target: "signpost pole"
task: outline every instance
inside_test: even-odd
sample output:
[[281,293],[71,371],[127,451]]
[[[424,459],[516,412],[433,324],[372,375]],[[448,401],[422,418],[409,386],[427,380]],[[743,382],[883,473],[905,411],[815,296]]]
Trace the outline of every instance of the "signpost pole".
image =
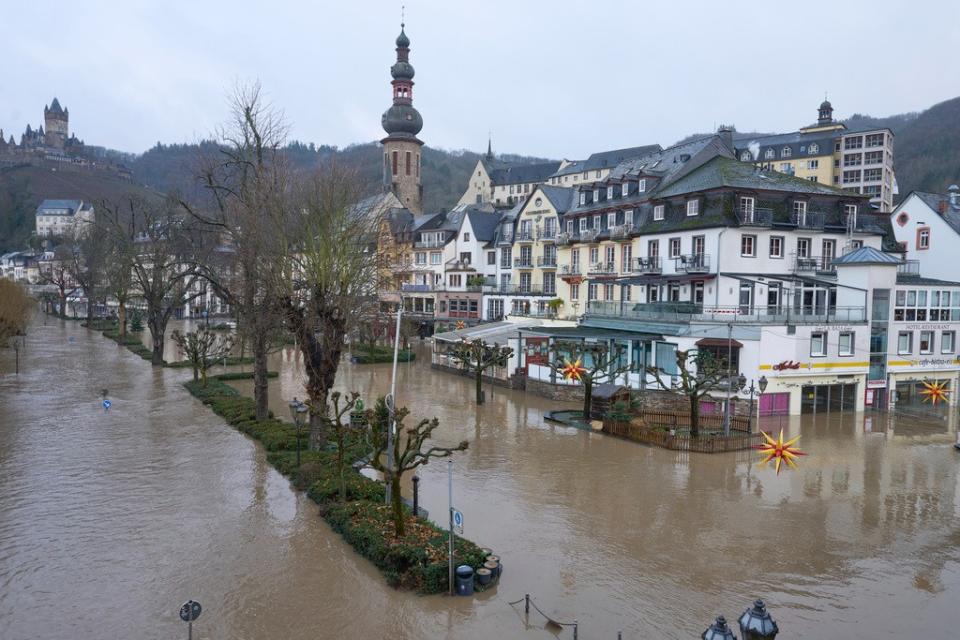
[[453,492],[452,486],[453,470],[453,464],[449,459],[447,464],[448,470],[448,490],[449,512],[449,565],[448,569],[449,577],[449,591],[450,595],[454,595],[455,591],[454,578],[454,532],[453,513],[454,509],[452,500]]
[[188,621],[188,640],[192,640],[192,621]]

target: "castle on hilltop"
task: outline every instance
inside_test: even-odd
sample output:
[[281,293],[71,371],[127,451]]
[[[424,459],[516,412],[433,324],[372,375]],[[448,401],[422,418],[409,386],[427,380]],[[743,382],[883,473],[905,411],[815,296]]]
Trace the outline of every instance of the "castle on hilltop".
[[69,110],[62,107],[55,96],[52,103],[44,108],[44,124],[35,130],[28,124],[21,136],[18,145],[13,135],[6,136],[0,128],[0,157],[7,161],[16,160],[27,162],[38,159],[45,159],[63,162],[84,162],[79,157],[84,147],[84,142],[69,132]]

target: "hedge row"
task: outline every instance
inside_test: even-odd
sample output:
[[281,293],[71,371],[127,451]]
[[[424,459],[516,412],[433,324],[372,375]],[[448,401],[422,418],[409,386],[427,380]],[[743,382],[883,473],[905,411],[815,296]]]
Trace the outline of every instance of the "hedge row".
[[121,340],[118,329],[109,329],[102,332],[104,336],[126,347],[132,352],[138,355],[145,360],[152,361],[152,350],[143,345],[138,335],[129,333],[129,331]]
[[[392,363],[394,351],[392,347],[376,345],[354,345],[351,350],[351,357],[353,361],[358,364],[387,363]],[[398,353],[398,362],[411,362],[415,360],[416,354],[411,350],[400,350]]]
[[[104,336],[122,345],[145,360],[152,361],[152,350],[142,344],[139,334],[133,334],[128,332],[121,341],[118,329],[114,328],[101,331]],[[252,357],[242,357],[233,356],[226,358],[226,366],[254,363]],[[168,362],[164,361],[163,366],[170,368],[191,368],[191,363],[187,361]],[[236,376],[225,378],[236,380],[254,377],[252,373],[236,372],[228,375]],[[277,377],[277,372],[268,372],[268,377]],[[217,364],[223,363],[218,359]]]
[[[268,461],[320,506],[320,514],[354,549],[380,569],[390,585],[400,588],[414,589],[424,594],[440,593],[448,591],[447,532],[422,518],[415,518],[408,509],[405,514],[406,536],[395,539],[390,508],[384,504],[384,485],[367,478],[349,466],[344,470],[346,483],[346,502],[340,502],[335,444],[322,451],[301,451],[301,466],[296,465],[296,427],[270,416],[268,420],[256,421],[254,402],[223,382],[223,375],[209,378],[206,388],[198,382],[187,381],[185,387],[231,425],[262,443],[266,449]],[[478,546],[466,539],[455,538],[455,564],[467,564],[476,569],[483,565],[484,555]],[[363,439],[351,433],[345,444],[345,463],[367,457],[370,451]]]

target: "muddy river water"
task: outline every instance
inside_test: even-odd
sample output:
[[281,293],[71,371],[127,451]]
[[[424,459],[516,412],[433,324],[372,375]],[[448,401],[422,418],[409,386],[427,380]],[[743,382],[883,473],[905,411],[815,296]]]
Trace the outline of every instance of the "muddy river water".
[[[499,587],[474,598],[422,597],[389,589],[378,572],[330,531],[315,507],[266,464],[262,451],[187,394],[180,384],[190,375],[186,369],[152,369],[147,362],[75,323],[49,319],[32,327],[21,356],[21,374],[13,375],[13,352],[0,352],[0,638],[186,638],[176,610],[190,597],[205,606],[193,637],[214,639],[399,638],[552,638],[557,634],[509,603],[527,593],[559,619],[578,619],[583,638],[693,638],[720,612],[733,619],[757,596],[764,596],[784,638],[957,638],[960,621],[960,453],[955,418],[896,418],[878,414],[841,414],[769,419],[763,426],[802,435],[800,469],[779,474],[755,464],[756,454],[677,454],[545,422],[542,413],[558,404],[497,388],[479,412],[472,404],[471,380],[430,370],[426,351],[416,363],[400,366],[397,401],[410,407],[414,417],[440,417],[439,441],[470,440],[470,451],[455,458],[455,501],[465,516],[465,535],[501,555],[506,569]],[[302,393],[302,375],[289,349],[272,357],[271,407],[285,414],[287,400]],[[344,366],[339,385],[361,392],[368,403],[389,387],[389,365]],[[447,513],[446,465],[441,462],[422,468],[421,503],[435,515]],[[108,412],[99,404],[104,387],[114,405]]]

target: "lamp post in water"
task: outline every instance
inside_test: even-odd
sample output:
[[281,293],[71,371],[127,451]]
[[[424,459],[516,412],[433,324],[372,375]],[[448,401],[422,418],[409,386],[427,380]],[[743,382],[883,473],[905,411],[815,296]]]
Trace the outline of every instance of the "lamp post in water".
[[[764,601],[759,599],[754,602],[752,606],[747,608],[737,621],[741,632],[742,640],[774,640],[779,631],[778,626],[766,609]],[[700,636],[702,640],[736,640],[736,636],[730,628],[724,616],[720,615]]]

